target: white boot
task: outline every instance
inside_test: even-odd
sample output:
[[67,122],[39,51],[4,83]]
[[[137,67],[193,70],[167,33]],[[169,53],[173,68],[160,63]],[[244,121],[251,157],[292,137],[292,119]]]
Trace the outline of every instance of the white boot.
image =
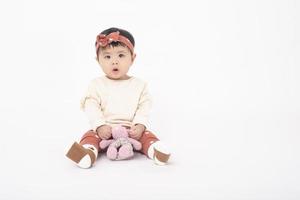
[[96,148],[92,145],[81,145],[76,142],[74,142],[74,143],[67,153],[66,156],[76,163],[77,165],[78,166],[82,168],[90,168],[96,160],[98,152]]
[[[88,154],[84,156],[77,164],[77,166],[78,166],[85,169],[88,168],[89,168],[93,165],[93,161],[90,155]],[[98,151],[93,145],[87,144],[83,144],[85,145],[82,145],[85,149],[90,150],[94,153],[95,156],[94,161],[97,159]]]
[[148,157],[154,160],[155,164],[160,165],[165,165],[169,159],[170,155],[170,151],[168,149],[165,144],[164,145],[161,141],[157,141],[155,142],[149,146],[148,151]]

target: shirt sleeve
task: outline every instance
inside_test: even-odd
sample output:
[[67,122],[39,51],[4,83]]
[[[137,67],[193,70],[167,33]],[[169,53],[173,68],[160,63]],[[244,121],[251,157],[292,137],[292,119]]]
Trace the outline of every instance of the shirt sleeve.
[[149,116],[152,104],[152,99],[150,94],[149,93],[147,84],[146,83],[142,92],[139,100],[138,107],[135,114],[133,121],[133,124],[142,124],[147,127],[148,125]]
[[81,108],[85,113],[88,119],[92,129],[95,131],[100,126],[106,124],[103,113],[101,109],[101,100],[100,96],[97,91],[95,82],[91,82],[89,86],[85,95],[82,99],[81,102]]

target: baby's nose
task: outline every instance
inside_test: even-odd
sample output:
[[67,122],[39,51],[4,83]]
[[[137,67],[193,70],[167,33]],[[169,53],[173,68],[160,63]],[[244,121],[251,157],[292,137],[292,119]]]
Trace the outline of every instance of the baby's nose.
[[114,65],[116,65],[120,62],[117,60],[113,60],[112,63]]

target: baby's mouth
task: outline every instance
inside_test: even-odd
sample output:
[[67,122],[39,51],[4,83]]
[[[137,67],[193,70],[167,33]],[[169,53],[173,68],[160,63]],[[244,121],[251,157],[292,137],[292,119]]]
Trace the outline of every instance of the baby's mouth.
[[120,70],[117,68],[113,68],[112,72],[113,71],[114,72],[118,72]]

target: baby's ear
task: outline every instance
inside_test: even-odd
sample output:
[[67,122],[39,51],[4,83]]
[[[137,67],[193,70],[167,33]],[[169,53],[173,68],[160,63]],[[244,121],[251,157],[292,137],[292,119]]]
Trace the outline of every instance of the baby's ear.
[[132,62],[135,60],[136,56],[135,52],[132,56]]

